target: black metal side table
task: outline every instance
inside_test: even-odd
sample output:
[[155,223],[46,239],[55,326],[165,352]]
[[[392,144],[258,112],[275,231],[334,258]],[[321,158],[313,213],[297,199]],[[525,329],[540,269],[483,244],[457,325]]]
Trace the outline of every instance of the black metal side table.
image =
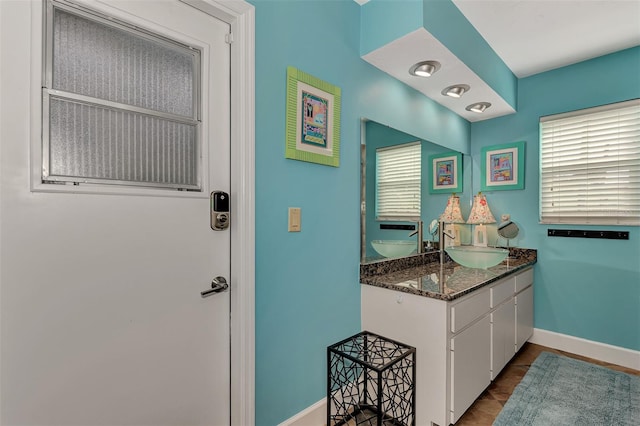
[[415,426],[415,408],[416,348],[367,331],[363,331],[351,337],[327,347],[327,426],[350,425],[376,425]]

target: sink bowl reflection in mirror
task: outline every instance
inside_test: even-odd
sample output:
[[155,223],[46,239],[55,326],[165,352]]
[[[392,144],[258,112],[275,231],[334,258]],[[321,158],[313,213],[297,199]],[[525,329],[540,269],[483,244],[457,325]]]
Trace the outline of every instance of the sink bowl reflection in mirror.
[[509,252],[508,250],[500,248],[471,246],[452,246],[445,249],[448,255],[457,263],[463,266],[474,268],[480,268],[485,269],[499,264],[506,258]]
[[397,240],[373,240],[371,242],[372,246],[377,253],[388,258],[392,258],[406,256],[415,252],[417,248],[417,244],[415,241]]

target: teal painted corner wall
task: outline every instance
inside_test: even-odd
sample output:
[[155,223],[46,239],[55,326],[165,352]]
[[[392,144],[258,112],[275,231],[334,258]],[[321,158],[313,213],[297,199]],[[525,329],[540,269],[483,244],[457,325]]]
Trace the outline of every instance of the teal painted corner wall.
[[[575,226],[539,224],[539,117],[601,105],[640,97],[640,46],[533,76],[519,80],[518,112],[512,115],[472,124],[471,152],[474,159],[474,173],[479,173],[478,159],[482,146],[526,140],[525,190],[485,192],[494,216],[509,212],[522,231],[516,243],[520,246],[538,249],[538,262],[535,269],[535,327],[541,329],[640,351],[640,229],[636,226]],[[629,241],[547,237],[547,228],[579,229],[630,230]],[[479,190],[479,181],[475,180],[475,190]]]
[[[280,423],[323,398],[326,393],[326,346],[360,331],[360,287],[358,277],[360,253],[359,233],[360,165],[360,118],[366,117],[458,151],[468,152],[471,126],[466,121],[360,59],[360,6],[352,0],[249,0],[255,7],[256,31],[256,93],[255,98],[256,128],[255,148],[256,196],[256,324],[256,391],[255,396],[256,426],[271,426]],[[342,96],[340,168],[329,167],[284,158],[286,73],[287,66],[292,66],[341,88]],[[287,207],[301,207],[301,233],[287,233]]]

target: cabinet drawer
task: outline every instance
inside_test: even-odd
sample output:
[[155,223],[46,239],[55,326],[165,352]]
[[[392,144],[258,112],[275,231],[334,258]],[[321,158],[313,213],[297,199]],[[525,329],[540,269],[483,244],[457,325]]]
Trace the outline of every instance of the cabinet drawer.
[[485,314],[490,310],[490,298],[489,291],[481,291],[469,298],[452,306],[451,311],[451,331],[455,333],[462,329],[475,320]]
[[514,292],[514,287],[515,277],[512,277],[505,280],[494,286],[490,289],[491,299],[491,309],[499,305],[499,304],[513,296]]
[[533,267],[519,274],[515,278],[515,292],[517,293],[521,291],[532,284],[533,284],[534,280],[533,273]]

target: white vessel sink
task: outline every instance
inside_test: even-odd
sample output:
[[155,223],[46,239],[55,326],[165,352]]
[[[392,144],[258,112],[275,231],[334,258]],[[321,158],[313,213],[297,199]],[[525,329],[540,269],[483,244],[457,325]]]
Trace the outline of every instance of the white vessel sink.
[[385,257],[390,258],[406,256],[416,251],[417,247],[417,242],[413,241],[399,240],[373,240],[371,243],[375,251],[379,254]]
[[500,264],[508,255],[508,250],[506,249],[490,247],[466,246],[452,246],[445,249],[448,255],[457,263],[464,266],[472,268],[480,268],[484,269]]

